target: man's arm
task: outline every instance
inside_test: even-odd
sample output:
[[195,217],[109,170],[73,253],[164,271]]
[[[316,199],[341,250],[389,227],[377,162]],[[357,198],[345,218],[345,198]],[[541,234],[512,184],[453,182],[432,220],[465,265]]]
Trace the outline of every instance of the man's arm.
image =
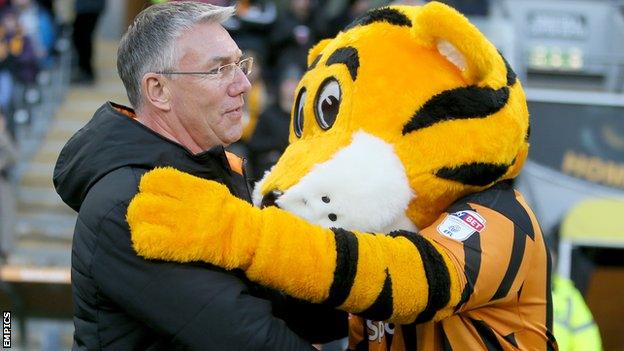
[[274,290],[258,286],[258,288],[265,290],[267,294],[267,298],[273,302],[273,314],[279,318],[284,320],[290,329],[306,340],[316,344],[321,344],[347,337],[348,335],[348,313],[326,305],[315,304],[294,298]]
[[311,350],[312,346],[289,329],[283,321],[273,316],[271,302],[250,295],[246,285],[231,273],[212,266],[198,263],[181,264],[146,260],[138,257],[132,248],[125,218],[126,205],[122,204],[113,209],[102,221],[98,233],[100,237],[92,268],[93,275],[102,294],[135,318],[142,321],[159,333],[171,336],[174,343],[192,349],[202,350],[223,349],[258,350]]

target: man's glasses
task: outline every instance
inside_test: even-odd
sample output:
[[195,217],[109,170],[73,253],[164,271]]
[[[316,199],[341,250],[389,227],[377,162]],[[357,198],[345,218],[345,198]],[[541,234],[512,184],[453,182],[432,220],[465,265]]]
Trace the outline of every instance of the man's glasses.
[[247,76],[252,72],[253,62],[253,57],[248,57],[237,62],[226,64],[218,67],[209,71],[186,71],[182,72],[178,71],[166,71],[156,72],[154,73],[170,75],[176,74],[193,75],[201,75],[211,77],[216,79],[223,80],[231,79],[234,75],[236,68],[238,68]]

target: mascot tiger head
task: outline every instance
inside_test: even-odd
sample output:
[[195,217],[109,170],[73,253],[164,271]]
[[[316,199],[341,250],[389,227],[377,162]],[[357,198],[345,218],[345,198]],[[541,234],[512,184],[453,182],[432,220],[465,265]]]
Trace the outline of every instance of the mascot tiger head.
[[289,146],[279,161],[256,186],[253,202],[264,205],[276,205],[322,226],[388,232],[398,229],[414,230],[431,224],[449,205],[462,196],[485,189],[502,180],[514,178],[524,164],[528,150],[529,119],[523,89],[511,68],[493,45],[462,15],[446,5],[433,2],[421,7],[394,6],[371,10],[333,38],[320,42],[309,53],[307,71],[298,85],[293,109]]

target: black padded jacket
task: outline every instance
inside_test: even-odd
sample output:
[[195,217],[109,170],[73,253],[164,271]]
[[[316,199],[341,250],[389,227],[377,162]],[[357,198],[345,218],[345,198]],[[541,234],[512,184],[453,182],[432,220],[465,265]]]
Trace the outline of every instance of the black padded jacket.
[[228,271],[202,263],[182,264],[144,259],[136,255],[131,245],[129,228],[125,218],[128,204],[136,193],[141,176],[148,170],[158,166],[171,166],[194,175],[223,183],[238,197],[248,200],[250,196],[245,177],[231,170],[223,146],[195,155],[183,147],[158,135],[135,120],[131,109],[108,102],[97,111],[91,120],[70,139],[59,156],[54,173],[54,185],[62,200],[79,213],[73,239],[71,272],[74,309],[74,350],[310,350],[310,342],[326,342],[346,335],[346,316],[338,312],[287,300],[282,295],[251,284],[240,272]]

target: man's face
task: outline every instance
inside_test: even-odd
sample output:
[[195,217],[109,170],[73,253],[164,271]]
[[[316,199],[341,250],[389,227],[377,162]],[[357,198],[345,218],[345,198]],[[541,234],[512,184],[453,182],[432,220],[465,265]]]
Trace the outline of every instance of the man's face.
[[[209,75],[171,75],[169,80],[171,93],[171,106],[173,118],[177,118],[180,124],[193,140],[203,151],[217,145],[228,145],[236,141],[241,137],[243,128],[242,121],[243,94],[249,90],[250,84],[247,78],[237,67],[230,75],[223,78],[216,77]],[[180,36],[177,41],[175,49],[178,59],[178,66],[173,70],[182,72],[197,71],[206,72],[228,63],[237,62],[241,56],[241,51],[225,29],[219,24],[211,23],[197,25]]]

